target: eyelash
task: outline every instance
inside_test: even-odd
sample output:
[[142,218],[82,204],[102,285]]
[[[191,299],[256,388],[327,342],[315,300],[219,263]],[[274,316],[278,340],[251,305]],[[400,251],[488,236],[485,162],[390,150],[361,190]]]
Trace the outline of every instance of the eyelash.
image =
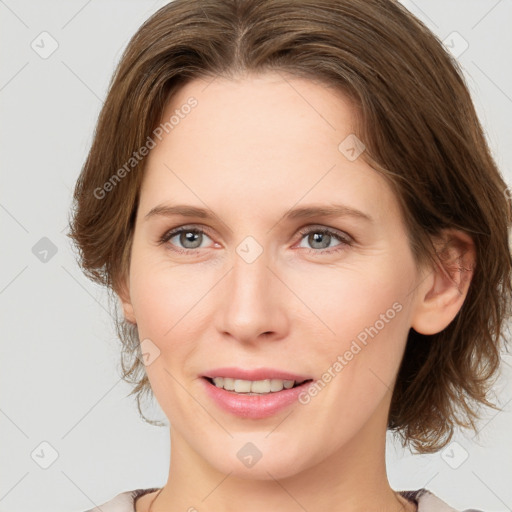
[[[325,227],[317,227],[313,226],[299,230],[300,240],[312,233],[319,233],[331,236],[338,240],[341,244],[329,249],[318,249],[300,248],[310,253],[315,253],[330,254],[339,252],[343,250],[348,246],[353,245],[353,239],[347,235],[345,236],[340,234],[336,231]],[[159,239],[158,244],[162,245],[166,243],[175,236],[185,232],[191,232],[208,235],[207,231],[194,226],[184,226],[165,232]],[[185,249],[174,246],[170,249],[176,252],[184,254],[194,254],[202,248],[190,249]]]

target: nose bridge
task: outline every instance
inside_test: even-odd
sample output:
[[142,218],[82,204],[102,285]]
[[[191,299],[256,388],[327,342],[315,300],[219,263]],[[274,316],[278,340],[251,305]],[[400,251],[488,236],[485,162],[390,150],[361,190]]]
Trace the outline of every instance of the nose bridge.
[[223,304],[223,309],[220,313],[220,323],[219,328],[222,332],[230,334],[240,340],[250,341],[255,340],[262,333],[272,334],[279,337],[283,335],[287,324],[285,311],[283,307],[282,292],[282,284],[276,278],[268,266],[272,267],[267,252],[253,240],[245,240],[237,247],[233,257],[233,267],[226,280],[226,293]]
[[233,269],[231,279],[234,294],[247,302],[251,302],[256,299],[259,304],[261,302],[263,291],[268,287],[271,274],[268,268],[268,258],[266,253],[262,253],[252,260],[245,257],[245,255],[240,255],[240,246],[233,260]]

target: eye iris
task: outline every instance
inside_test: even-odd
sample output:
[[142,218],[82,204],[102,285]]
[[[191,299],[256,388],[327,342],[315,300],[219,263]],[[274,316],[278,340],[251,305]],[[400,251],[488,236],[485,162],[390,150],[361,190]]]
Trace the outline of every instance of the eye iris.
[[[323,248],[327,248],[329,245],[331,236],[329,234],[318,232],[314,232],[309,235],[309,243],[310,243],[312,247],[321,249]],[[321,246],[316,246],[317,243],[321,244],[319,245]],[[325,243],[325,240],[327,240],[327,243]]]
[[[197,232],[191,231],[183,231],[180,236],[180,243],[185,247],[189,249],[193,249],[199,247],[201,244],[201,234]],[[191,241],[192,246],[186,245]]]
[[[196,231],[191,230],[187,231],[182,231],[179,235],[179,241],[186,249],[194,249],[200,247],[201,245],[203,233]],[[320,231],[310,232],[308,236],[308,241],[313,248],[320,249],[328,248],[332,237],[329,233],[325,233]]]

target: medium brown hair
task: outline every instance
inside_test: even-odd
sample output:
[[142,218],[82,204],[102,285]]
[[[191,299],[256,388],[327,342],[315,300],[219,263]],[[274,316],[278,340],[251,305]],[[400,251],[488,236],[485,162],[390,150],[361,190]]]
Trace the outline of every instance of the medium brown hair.
[[[112,297],[120,291],[128,272],[133,231],[145,160],[110,186],[103,198],[96,192],[144,145],[159,123],[165,106],[179,88],[195,78],[234,77],[249,73],[275,71],[319,82],[342,92],[351,100],[358,113],[356,136],[367,146],[361,157],[388,180],[399,202],[416,264],[439,262],[433,241],[445,228],[460,229],[470,235],[475,243],[476,265],[468,293],[459,313],[445,329],[434,335],[423,335],[411,329],[393,393],[387,427],[421,453],[436,452],[451,440],[455,424],[476,430],[477,406],[497,407],[487,399],[500,363],[500,349],[506,319],[511,316],[511,252],[509,242],[512,207],[505,183],[491,155],[460,68],[435,35],[395,0],[174,0],[151,16],[131,39],[113,75],[89,154],[76,184],[70,235],[78,249],[80,265],[88,277],[108,287]],[[152,393],[140,355],[136,326],[126,322],[117,312],[116,324],[122,345],[123,378],[132,384],[141,417],[151,423],[141,412],[141,396]]]

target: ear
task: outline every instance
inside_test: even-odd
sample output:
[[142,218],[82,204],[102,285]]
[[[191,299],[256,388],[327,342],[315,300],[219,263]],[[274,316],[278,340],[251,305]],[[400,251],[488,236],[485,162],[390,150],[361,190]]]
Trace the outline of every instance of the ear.
[[121,280],[117,287],[116,292],[118,296],[121,303],[125,320],[130,323],[136,325],[136,321],[133,306],[131,302],[130,293],[130,289],[129,276],[124,276]]
[[448,326],[458,313],[466,297],[476,264],[476,254],[474,242],[469,235],[459,230],[449,229],[444,231],[444,235],[433,242],[436,248],[437,262],[435,268],[429,270],[427,276],[423,280],[416,295],[416,302],[411,325],[418,333],[429,335],[438,333]]

